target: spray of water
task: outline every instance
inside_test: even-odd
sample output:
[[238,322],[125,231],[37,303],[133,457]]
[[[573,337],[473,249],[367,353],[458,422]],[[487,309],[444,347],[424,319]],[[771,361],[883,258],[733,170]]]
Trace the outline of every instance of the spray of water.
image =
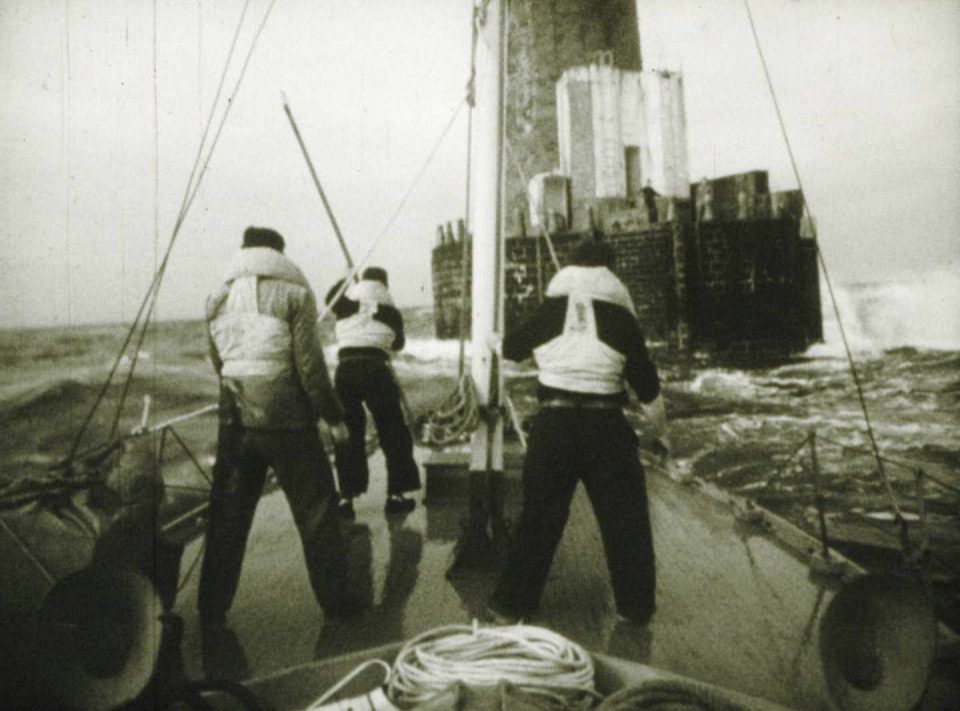
[[[874,352],[900,347],[914,347],[923,349],[960,350],[960,271],[942,270],[924,273],[889,281],[846,285],[836,290],[839,309],[851,346],[854,350]],[[840,355],[842,347],[837,323],[828,304],[824,304],[822,310],[824,317],[824,344],[814,346],[808,354],[818,356]]]

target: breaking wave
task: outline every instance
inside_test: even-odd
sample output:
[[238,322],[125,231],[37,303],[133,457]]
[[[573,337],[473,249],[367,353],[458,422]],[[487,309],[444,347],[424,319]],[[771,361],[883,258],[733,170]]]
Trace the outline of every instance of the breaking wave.
[[[459,353],[459,340],[438,340],[434,338],[412,338],[407,340],[405,347],[402,353],[414,359],[424,362],[457,362]],[[471,350],[471,345],[469,341],[465,345],[465,356],[469,358]]]
[[67,377],[48,382],[26,383],[19,387],[7,387],[0,399],[0,421],[7,421],[14,418],[25,419],[39,416],[53,408],[61,412],[82,403],[95,396],[97,391],[97,385]]
[[[960,272],[944,270],[915,275],[889,282],[852,284],[835,289],[838,309],[851,348],[858,351],[879,351],[902,347],[942,350],[960,350]],[[842,354],[842,342],[836,317],[825,286],[821,286],[825,343],[813,347],[807,355],[828,356]]]

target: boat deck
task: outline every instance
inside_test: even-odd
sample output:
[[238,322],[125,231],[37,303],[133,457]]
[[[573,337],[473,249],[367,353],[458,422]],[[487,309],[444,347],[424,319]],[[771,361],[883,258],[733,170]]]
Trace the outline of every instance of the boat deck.
[[[761,528],[737,522],[729,505],[719,498],[655,474],[647,476],[658,569],[658,612],[646,628],[617,622],[598,530],[582,487],[578,492],[537,618],[530,622],[552,628],[593,651],[604,652],[798,708],[824,708],[828,705],[818,654],[818,620],[831,597],[830,584],[818,584],[796,553]],[[260,677],[284,668],[408,638],[439,625],[468,622],[480,615],[493,582],[491,573],[476,572],[451,582],[445,578],[467,502],[432,501],[404,517],[384,517],[384,464],[379,452],[371,459],[371,493],[356,501],[357,521],[347,528],[353,560],[353,586],[371,601],[371,610],[354,622],[327,627],[310,590],[297,534],[281,491],[263,498],[255,518],[237,598],[228,619],[236,641],[203,655],[195,606],[199,574],[192,574],[178,597],[177,610],[187,623],[182,650],[188,676]],[[190,543],[183,557],[184,571],[197,554],[203,539]],[[507,514],[515,517],[519,501],[509,498]]]

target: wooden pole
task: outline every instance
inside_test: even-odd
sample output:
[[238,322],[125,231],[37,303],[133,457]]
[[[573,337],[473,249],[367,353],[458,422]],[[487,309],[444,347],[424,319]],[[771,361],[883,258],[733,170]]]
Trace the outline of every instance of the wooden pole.
[[479,31],[483,41],[477,43],[478,52],[487,56],[477,64],[487,69],[478,77],[477,106],[477,155],[475,163],[473,203],[470,221],[472,236],[472,315],[471,328],[472,350],[471,374],[477,394],[481,413],[480,422],[472,437],[469,467],[469,504],[467,525],[458,542],[447,577],[456,577],[464,568],[484,568],[495,562],[505,548],[507,535],[504,514],[503,388],[504,380],[499,356],[489,345],[490,335],[503,332],[504,313],[503,292],[504,163],[505,49],[507,0],[490,0],[481,12]]
[[297,141],[308,167],[309,171],[327,214],[347,263],[348,269],[353,270],[354,264],[336,219],[321,185],[320,181],[294,118],[287,99],[285,95],[283,95],[284,109]]
[[472,439],[471,471],[503,471],[502,420],[501,414],[503,379],[498,355],[487,346],[488,337],[495,332],[502,332],[503,316],[502,282],[503,194],[504,113],[505,53],[504,43],[506,14],[503,0],[492,0],[486,6],[484,22],[479,31],[485,40],[478,43],[478,51],[486,53],[486,61],[477,63],[488,68],[485,76],[479,77],[477,103],[478,153],[476,164],[472,251],[472,373],[481,406],[487,413]]

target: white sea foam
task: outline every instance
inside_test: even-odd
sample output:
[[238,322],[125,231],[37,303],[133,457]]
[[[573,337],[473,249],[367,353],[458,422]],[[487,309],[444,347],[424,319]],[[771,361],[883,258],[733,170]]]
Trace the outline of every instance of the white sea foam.
[[[459,349],[459,342],[454,340],[443,340],[428,338],[412,338],[407,340],[403,349],[395,361],[403,362],[412,360],[424,364],[457,365]],[[335,364],[337,360],[338,344],[330,344],[323,349],[327,364]],[[470,343],[466,342],[465,357],[470,358]]]
[[690,391],[698,394],[729,398],[752,398],[756,393],[757,387],[748,374],[741,371],[734,371],[711,369],[698,373],[689,386]]
[[[456,363],[459,355],[459,340],[441,340],[429,338],[413,338],[407,340],[403,352],[407,356],[426,363],[441,361]],[[469,358],[471,353],[471,344],[468,340],[465,344],[465,357]]]
[[[150,361],[152,358],[152,354],[148,351],[140,349],[137,356],[138,362]],[[132,361],[131,357],[126,354],[122,354],[120,361],[120,365],[124,367],[129,366]]]
[[[835,289],[838,309],[851,349],[861,352],[873,352],[905,346],[929,349],[960,350],[960,270],[939,270],[881,283],[847,285]],[[806,353],[811,357],[829,357],[842,355],[842,342],[836,317],[825,286],[821,286],[825,343],[814,346]]]
[[[415,377],[421,377],[437,374],[449,375],[456,373],[459,359],[459,341],[417,337],[407,339],[404,348],[393,360],[393,366],[398,372]],[[521,376],[531,373],[530,367],[504,360],[504,373],[511,376]],[[331,365],[336,363],[339,346],[333,344],[325,347],[324,351],[326,362]],[[472,356],[472,345],[470,341],[465,341],[464,356],[469,370]]]

